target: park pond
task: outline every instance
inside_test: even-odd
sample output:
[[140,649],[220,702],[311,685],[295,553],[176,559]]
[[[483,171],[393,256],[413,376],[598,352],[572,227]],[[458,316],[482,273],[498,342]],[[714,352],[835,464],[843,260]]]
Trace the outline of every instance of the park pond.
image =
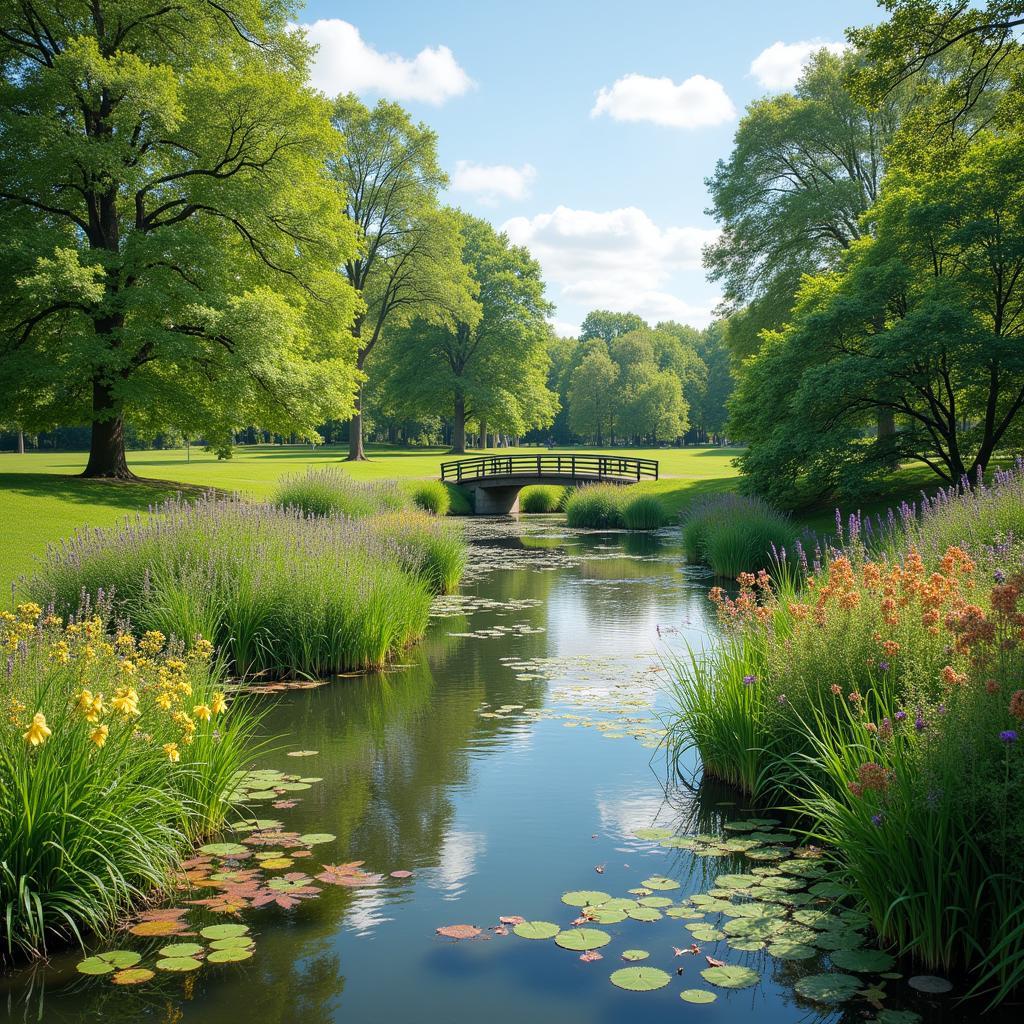
[[688,787],[671,776],[662,742],[668,703],[660,657],[669,649],[715,642],[707,571],[686,563],[675,529],[648,535],[567,531],[556,518],[470,522],[470,569],[458,594],[436,600],[428,636],[391,670],[260,697],[275,702],[264,731],[281,739],[238,784],[253,815],[196,854],[177,900],[142,913],[111,944],[92,949],[83,974],[81,952],[55,956],[47,965],[0,981],[0,1020],[222,1023],[248,1018],[265,1024],[486,1018],[492,1024],[694,1020],[718,1022],[967,1022],[978,1013],[956,1009],[952,998],[911,989],[908,968],[870,947],[860,915],[833,902],[838,893],[813,857],[797,856],[785,823],[716,786]]

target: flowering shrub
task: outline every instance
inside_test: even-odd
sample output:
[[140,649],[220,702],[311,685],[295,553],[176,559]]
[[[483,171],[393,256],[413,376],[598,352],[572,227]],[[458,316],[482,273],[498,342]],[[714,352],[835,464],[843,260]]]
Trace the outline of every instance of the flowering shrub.
[[53,938],[76,938],[83,929],[103,930],[128,903],[162,882],[195,837],[219,826],[227,810],[233,775],[249,754],[254,720],[244,708],[228,710],[228,700],[211,665],[212,645],[199,637],[188,649],[151,630],[138,639],[124,629],[109,630],[110,608],[101,604],[66,622],[33,603],[22,603],[15,612],[0,612],[0,648],[4,666],[0,686],[0,902],[7,915],[2,956],[20,952],[42,953]]

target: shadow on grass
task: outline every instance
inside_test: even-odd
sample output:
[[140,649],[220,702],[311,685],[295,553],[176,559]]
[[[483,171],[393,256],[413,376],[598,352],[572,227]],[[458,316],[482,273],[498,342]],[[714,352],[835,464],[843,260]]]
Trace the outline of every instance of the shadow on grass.
[[40,499],[55,499],[87,505],[121,508],[128,510],[143,509],[177,493],[201,493],[208,489],[164,480],[113,481],[84,479],[80,477],[51,474],[11,473],[0,473],[0,490]]

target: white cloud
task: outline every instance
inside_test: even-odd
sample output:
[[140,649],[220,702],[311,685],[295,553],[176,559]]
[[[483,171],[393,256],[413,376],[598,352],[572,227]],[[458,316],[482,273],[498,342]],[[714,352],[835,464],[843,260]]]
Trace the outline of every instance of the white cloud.
[[536,169],[527,162],[518,168],[507,165],[484,165],[459,159],[451,179],[451,190],[473,194],[484,204],[493,205],[503,199],[520,200],[528,197],[530,186],[536,176]]
[[671,318],[702,327],[711,321],[715,302],[694,304],[679,297],[670,286],[676,273],[701,269],[701,247],[717,238],[718,230],[693,227],[658,227],[641,208],[628,207],[602,212],[575,210],[560,205],[553,212],[509,219],[502,227],[514,243],[525,245],[541,263],[555,299],[585,308],[604,308],[620,311],[633,311],[652,322]]
[[571,322],[555,319],[550,322],[555,332],[559,337],[568,338],[574,338],[578,336],[582,324],[578,322]]
[[351,91],[360,94],[370,92],[398,100],[419,100],[437,105],[466,92],[474,84],[447,46],[427,47],[410,59],[397,54],[382,53],[364,41],[355,25],[340,19],[321,19],[303,26],[310,41],[319,47],[313,65],[311,77],[314,86],[330,95]]
[[785,44],[779,40],[761,52],[751,63],[750,72],[764,88],[775,91],[791,89],[796,85],[807,63],[812,55],[823,48],[836,55],[847,49],[849,44],[842,42],[827,42],[819,39]]
[[655,78],[636,74],[628,74],[598,92],[590,116],[606,114],[619,121],[647,121],[672,127],[691,128],[720,124],[735,119],[736,109],[720,82],[701,75],[694,75],[677,85],[668,77]]

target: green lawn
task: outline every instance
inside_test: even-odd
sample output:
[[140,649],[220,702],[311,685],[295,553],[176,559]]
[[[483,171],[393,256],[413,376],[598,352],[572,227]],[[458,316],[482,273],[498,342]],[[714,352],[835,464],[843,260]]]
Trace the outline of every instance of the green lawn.
[[[437,477],[440,462],[452,457],[443,449],[411,451],[370,445],[368,463],[345,464],[342,448],[295,446],[238,448],[233,459],[219,462],[215,456],[193,448],[189,458],[184,450],[130,452],[129,465],[145,481],[125,484],[83,480],[75,476],[85,465],[86,453],[0,453],[0,523],[4,523],[0,548],[0,582],[8,582],[29,569],[47,547],[81,527],[108,526],[186,487],[238,491],[254,497],[269,496],[281,475],[303,471],[310,466],[341,466],[356,479]],[[607,454],[659,459],[661,479],[641,485],[658,493],[674,513],[695,495],[732,489],[735,485],[734,449],[688,448],[684,449],[605,449]],[[534,455],[546,449],[528,448],[517,450]]]

